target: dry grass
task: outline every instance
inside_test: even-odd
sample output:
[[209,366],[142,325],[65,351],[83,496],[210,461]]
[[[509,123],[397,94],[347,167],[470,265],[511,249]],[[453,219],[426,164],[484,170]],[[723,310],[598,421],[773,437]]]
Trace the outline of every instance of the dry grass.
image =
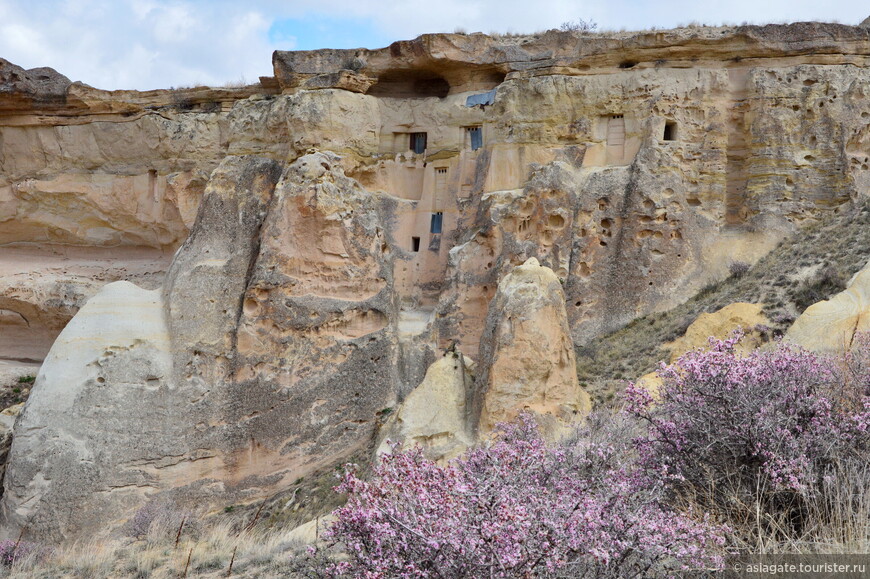
[[821,221],[799,231],[746,271],[706,287],[685,303],[667,312],[652,314],[637,319],[621,330],[594,340],[577,350],[578,376],[599,404],[610,404],[621,380],[632,380],[654,370],[660,362],[668,359],[669,353],[662,345],[683,335],[688,327],[701,313],[714,312],[734,302],[762,303],[774,335],[784,332],[807,305],[808,295],[814,301],[826,299],[841,289],[845,281],[862,268],[870,257],[870,204],[866,204],[832,213]]
[[825,555],[867,553],[870,548],[870,466],[834,466],[833,474],[824,477],[824,484],[821,490],[813,496],[807,496],[805,525],[800,532],[796,532],[793,525],[784,518],[777,519],[768,514],[762,519],[754,515],[766,509],[756,504],[743,504],[735,498],[732,514],[744,512],[745,520],[741,521],[732,517],[727,522],[732,528],[739,527],[753,532],[735,533],[732,537],[743,536],[752,538],[731,546],[744,553],[761,554],[821,554]]
[[30,558],[19,560],[7,573],[6,577],[26,579],[85,578],[92,579],[135,578],[226,577],[232,560],[232,577],[257,577],[286,576],[295,569],[294,555],[299,553],[303,545],[287,537],[287,530],[237,529],[236,523],[221,521],[209,526],[196,538],[184,538],[176,545],[173,537],[162,530],[137,540],[127,538],[89,543],[76,543],[56,550],[40,561]]

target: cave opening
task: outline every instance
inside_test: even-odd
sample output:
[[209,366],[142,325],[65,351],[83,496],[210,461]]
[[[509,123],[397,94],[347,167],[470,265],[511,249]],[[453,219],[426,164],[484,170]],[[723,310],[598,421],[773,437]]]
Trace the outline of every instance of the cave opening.
[[409,70],[388,71],[378,77],[378,81],[367,91],[369,95],[388,98],[425,98],[432,97],[443,98],[447,96],[450,90],[450,85],[447,80],[435,73],[427,71]]

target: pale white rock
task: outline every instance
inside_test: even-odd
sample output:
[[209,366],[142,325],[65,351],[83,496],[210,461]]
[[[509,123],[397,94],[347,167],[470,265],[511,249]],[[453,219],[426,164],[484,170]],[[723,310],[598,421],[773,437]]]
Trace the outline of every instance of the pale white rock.
[[467,417],[466,398],[473,382],[472,372],[473,362],[457,352],[450,352],[429,366],[423,382],[412,391],[397,409],[385,429],[385,433],[377,454],[390,453],[389,442],[402,442],[407,448],[419,444],[430,459],[437,460],[453,458],[472,445],[473,439],[467,427]]
[[810,306],[798,318],[786,334],[784,339],[816,352],[837,353],[847,350],[852,346],[856,333],[870,331],[870,266],[866,266],[853,277],[846,289],[828,300],[819,302]]
[[96,530],[95,526],[112,520],[112,513],[124,514],[124,505],[139,503],[153,482],[129,465],[158,453],[162,436],[172,437],[178,425],[168,424],[165,402],[171,364],[169,336],[164,318],[161,292],[144,290],[128,282],[109,283],[81,309],[56,340],[38,374],[32,393],[18,421],[4,482],[3,513],[8,527],[24,528],[45,540],[61,538],[69,527]]

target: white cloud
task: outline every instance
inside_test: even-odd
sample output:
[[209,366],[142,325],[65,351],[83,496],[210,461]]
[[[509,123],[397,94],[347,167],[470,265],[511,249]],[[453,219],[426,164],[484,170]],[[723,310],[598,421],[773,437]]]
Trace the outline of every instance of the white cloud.
[[[246,0],[0,0],[0,56],[24,67],[50,66],[73,79],[106,89],[127,88],[148,89],[202,83],[217,85],[244,77],[249,81],[271,73],[271,50],[296,48],[297,41],[292,32],[278,32],[269,42],[269,27],[278,20],[297,17],[331,26],[354,19],[392,40],[409,39],[425,32],[442,32],[462,28],[469,32],[532,32],[560,26],[562,22],[580,19],[594,20],[604,29],[666,27],[697,21],[712,24],[823,19],[855,24],[870,15],[865,1],[849,0],[826,5],[815,0],[710,0],[701,3],[696,0],[611,0],[607,2],[586,0],[440,0],[406,0],[402,2],[375,0]],[[345,30],[330,30],[333,36],[352,38],[357,31],[350,26]]]

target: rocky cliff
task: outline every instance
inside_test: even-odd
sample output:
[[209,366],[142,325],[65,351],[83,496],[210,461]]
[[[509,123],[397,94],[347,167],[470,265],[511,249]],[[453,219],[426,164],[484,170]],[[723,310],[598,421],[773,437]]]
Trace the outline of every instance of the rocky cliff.
[[[67,539],[120,523],[150,496],[167,495],[215,508],[274,495],[298,479],[374,448],[389,433],[426,444],[439,456],[449,456],[524,407],[567,421],[588,413],[589,401],[576,379],[573,350],[646,314],[668,310],[727,274],[733,262],[755,262],[799,228],[867,196],[870,185],[870,29],[833,24],[803,23],[606,35],[551,31],[538,36],[428,35],[383,49],[274,53],[274,76],[245,88],[107,92],[76,83],[49,69],[25,70],[0,60],[0,360],[42,364],[31,398],[17,423],[0,508],[6,530]],[[425,411],[437,401],[444,403],[436,418]],[[380,423],[395,408],[386,430]]]

